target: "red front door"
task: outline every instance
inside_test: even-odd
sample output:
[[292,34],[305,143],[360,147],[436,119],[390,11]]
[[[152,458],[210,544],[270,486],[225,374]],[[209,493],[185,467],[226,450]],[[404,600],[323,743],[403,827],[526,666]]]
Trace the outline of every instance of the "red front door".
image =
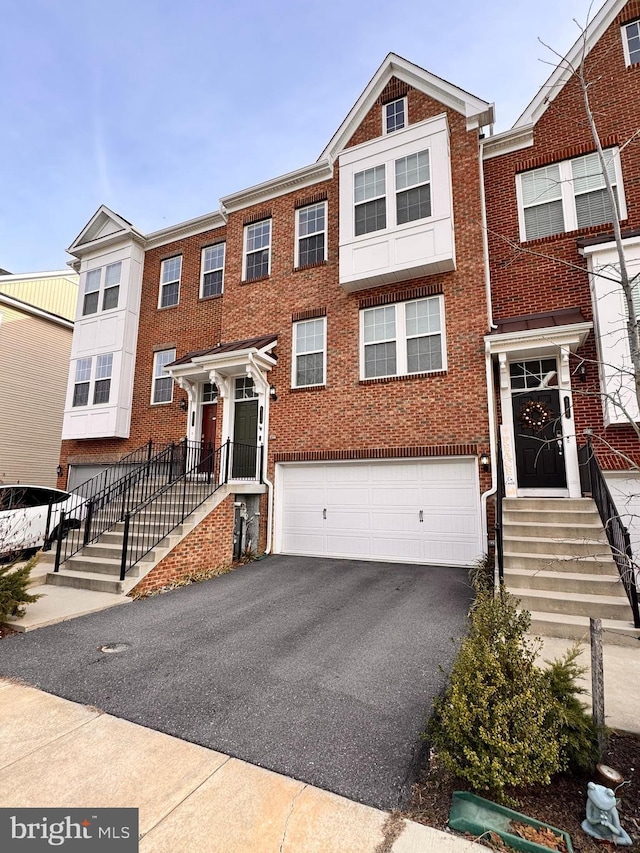
[[209,448],[216,449],[216,430],[217,408],[217,403],[211,403],[202,405],[202,440],[206,453]]

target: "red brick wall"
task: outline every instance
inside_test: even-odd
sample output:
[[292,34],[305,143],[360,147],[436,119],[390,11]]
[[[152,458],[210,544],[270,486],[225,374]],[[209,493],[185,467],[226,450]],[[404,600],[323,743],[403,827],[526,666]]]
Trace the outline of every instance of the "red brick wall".
[[234,495],[230,494],[199,524],[156,566],[148,573],[134,589],[132,593],[143,594],[170,584],[191,572],[203,571],[230,564],[233,557]]
[[[580,237],[612,233],[610,225],[596,226],[520,244],[515,185],[518,172],[593,151],[594,146],[586,118],[582,93],[577,81],[573,78],[554,99],[534,128],[534,146],[485,161],[486,204],[492,285],[494,319],[579,306],[586,319],[592,319],[592,305],[585,260],[579,253],[576,240]],[[640,16],[640,0],[633,0],[605,33],[586,59],[587,78],[593,82],[588,92],[604,145],[623,144],[640,126],[640,65],[625,67],[620,31],[621,23]],[[574,381],[576,425],[579,437],[586,426],[603,431],[594,337],[592,333],[579,354],[587,360],[588,382]],[[628,215],[622,229],[640,227],[640,138],[636,138],[621,154],[623,178]],[[626,452],[638,454],[638,442],[631,427],[615,426],[606,431],[607,439]]]
[[[408,112],[411,123],[447,112],[450,130],[457,271],[347,295],[339,284],[338,250],[339,169],[333,179],[230,215],[226,229],[227,248],[224,295],[217,300],[197,300],[201,246],[225,234],[225,229],[191,238],[147,252],[145,261],[131,433],[129,441],[118,443],[124,453],[150,437],[164,440],[182,437],[186,430],[186,416],[177,405],[182,393],[176,389],[173,405],[150,407],[153,347],[176,345],[178,357],[191,350],[253,336],[278,333],[277,366],[268,377],[276,386],[278,399],[270,408],[270,446],[269,473],[273,476],[273,454],[325,450],[454,445],[475,445],[479,452],[489,451],[483,343],[487,322],[482,246],[477,132],[467,132],[465,118],[412,88],[408,90]],[[368,296],[401,291],[432,284],[445,295],[448,372],[424,377],[364,383],[359,381],[359,304]],[[298,311],[327,308],[327,380],[324,389],[291,390],[292,315]],[[312,268],[294,271],[295,203],[324,191],[328,200],[328,262]],[[244,221],[262,215],[272,215],[272,256],[270,277],[259,281],[242,283],[242,250]],[[160,261],[180,251],[184,255],[179,307],[157,310]],[[374,106],[349,144],[381,134],[381,107]],[[64,442],[63,457],[101,453],[115,442]]]

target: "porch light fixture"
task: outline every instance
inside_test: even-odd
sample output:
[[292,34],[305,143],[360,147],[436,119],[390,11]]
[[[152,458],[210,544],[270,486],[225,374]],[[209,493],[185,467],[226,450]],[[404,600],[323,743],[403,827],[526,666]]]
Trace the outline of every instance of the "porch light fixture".
[[480,465],[483,472],[488,472],[490,468],[490,461],[489,456],[484,452],[480,457]]
[[186,412],[188,408],[188,403],[186,398],[182,398],[180,401],[180,409],[182,412]]
[[59,463],[56,470],[56,472],[58,477],[61,477],[63,472],[63,469],[61,465]]
[[269,390],[269,396],[272,401],[277,401],[277,397],[275,385],[271,384]]
[[585,382],[587,377],[587,372],[586,365],[584,361],[582,361],[579,367],[579,377],[581,382]]

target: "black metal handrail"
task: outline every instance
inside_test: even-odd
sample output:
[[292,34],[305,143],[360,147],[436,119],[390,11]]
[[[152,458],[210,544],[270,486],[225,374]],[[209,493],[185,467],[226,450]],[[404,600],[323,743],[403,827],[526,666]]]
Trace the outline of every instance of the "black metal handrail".
[[114,480],[109,479],[102,489],[75,503],[71,512],[60,518],[51,538],[57,540],[54,573],[59,570],[60,565],[110,530],[133,509],[143,503],[162,486],[173,481],[203,455],[203,445],[199,442],[189,442],[185,439],[178,443],[156,445],[156,454],[148,455],[154,449],[151,441],[146,445],[147,457],[145,462],[132,465],[131,461],[127,473]]
[[634,626],[640,629],[640,613],[637,576],[628,531],[621,519],[593,449],[590,435],[587,438],[587,444],[578,449],[581,485],[583,493],[590,493],[596,505],[610,545],[614,559],[632,609]]
[[121,562],[120,581],[124,580],[128,571],[217,491],[231,480],[245,479],[262,482],[262,447],[234,443],[229,440],[220,447],[200,457],[175,478],[152,495],[146,501],[125,514]]
[[504,553],[503,530],[503,502],[505,495],[505,483],[503,463],[501,438],[498,434],[496,449],[497,482],[496,495],[495,522],[495,545],[499,582],[502,584],[504,580]]

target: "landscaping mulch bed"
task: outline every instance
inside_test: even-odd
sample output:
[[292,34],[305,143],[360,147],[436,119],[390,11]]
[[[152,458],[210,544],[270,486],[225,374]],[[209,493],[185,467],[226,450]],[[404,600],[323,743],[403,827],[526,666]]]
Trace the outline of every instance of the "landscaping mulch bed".
[[18,632],[7,626],[4,626],[0,623],[0,639],[14,634]]
[[[526,815],[570,833],[575,853],[603,853],[608,850],[640,850],[640,737],[612,733],[603,762],[617,770],[631,783],[620,788],[616,794],[621,801],[619,812],[622,825],[633,841],[633,847],[620,847],[597,841],[584,833],[580,825],[585,816],[586,793],[588,781],[598,781],[595,774],[556,776],[550,786],[535,785],[525,789],[512,789],[507,792],[510,799],[509,806]],[[439,763],[436,755],[432,754],[428,767],[423,767],[413,789],[411,802],[402,815],[407,818],[442,830],[446,830],[453,790],[470,790],[464,781],[454,778]],[[511,849],[482,839],[481,843],[493,849]],[[482,796],[492,799],[486,792],[474,791]]]

